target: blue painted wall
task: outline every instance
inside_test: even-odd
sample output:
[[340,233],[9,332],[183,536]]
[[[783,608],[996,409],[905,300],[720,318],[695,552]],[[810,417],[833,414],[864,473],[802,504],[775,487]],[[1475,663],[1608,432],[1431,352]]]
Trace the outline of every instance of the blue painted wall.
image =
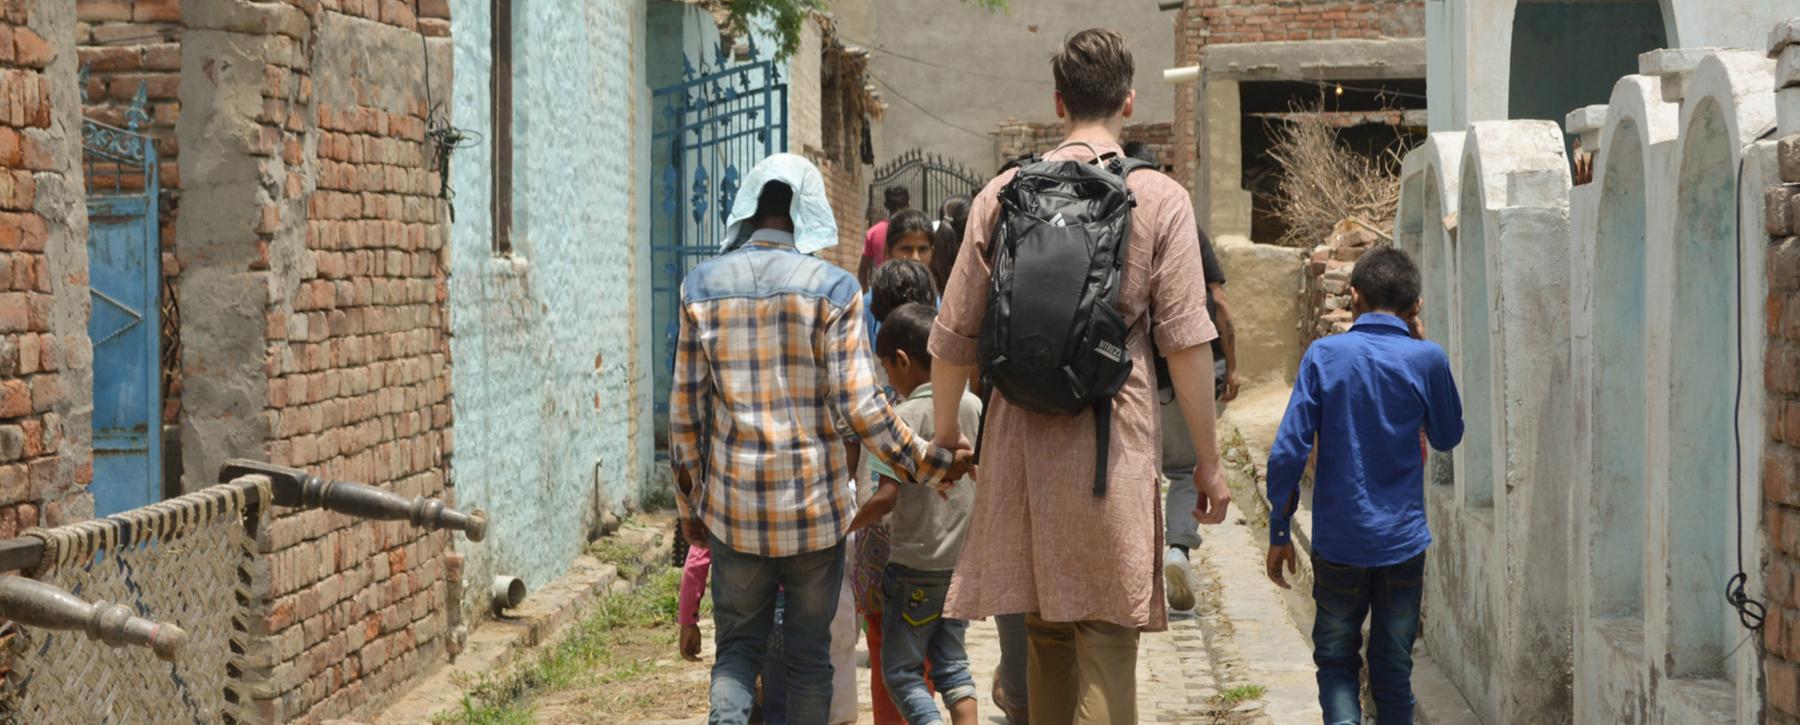
[[496,572],[521,576],[537,588],[563,573],[585,544],[601,506],[620,512],[634,506],[650,466],[647,371],[640,317],[648,312],[640,287],[645,149],[645,0],[584,0],[577,11],[561,3],[515,3],[513,13],[513,256],[500,258],[491,251],[491,22],[488,0],[451,0],[455,60],[453,123],[482,140],[455,153],[451,166],[456,216],[452,229],[450,297],[457,439],[451,463],[459,503],[487,508],[493,520],[487,542],[463,545],[472,603]]

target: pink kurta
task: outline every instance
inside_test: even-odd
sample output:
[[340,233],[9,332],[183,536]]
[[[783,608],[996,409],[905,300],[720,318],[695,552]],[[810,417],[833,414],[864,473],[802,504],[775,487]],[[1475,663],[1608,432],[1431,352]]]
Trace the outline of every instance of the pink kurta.
[[[1206,308],[1205,286],[1191,199],[1183,187],[1162,173],[1140,170],[1127,181],[1136,198],[1119,308],[1136,330],[1128,346],[1135,365],[1126,384],[1114,401],[1107,494],[1093,496],[1094,436],[1092,413],[1064,416],[1033,413],[1011,406],[1001,395],[993,395],[983,445],[977,499],[964,548],[947,598],[946,615],[964,620],[1031,611],[1050,621],[1103,621],[1153,632],[1167,629],[1161,569],[1164,526],[1157,480],[1160,457],[1159,419],[1152,360],[1155,347],[1169,353],[1206,344],[1218,336]],[[977,340],[989,291],[988,238],[999,211],[996,192],[1013,177],[1011,171],[995,179],[974,199],[967,233],[945,293],[930,344],[933,356],[953,364],[976,365]],[[1076,145],[1047,155],[1053,159],[1091,159],[1091,151]],[[1120,153],[1116,144],[1095,144],[1101,153]]]

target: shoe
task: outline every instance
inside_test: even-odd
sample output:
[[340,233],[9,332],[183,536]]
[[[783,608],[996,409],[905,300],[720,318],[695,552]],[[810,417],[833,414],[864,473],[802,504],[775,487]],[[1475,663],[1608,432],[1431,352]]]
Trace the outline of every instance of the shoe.
[[1163,568],[1167,599],[1170,609],[1177,611],[1192,611],[1196,604],[1196,600],[1188,556],[1178,548],[1171,547],[1167,553]]
[[992,699],[1010,725],[1029,725],[1028,711],[1024,705],[1012,703],[1009,699],[1006,690],[1001,686],[1000,673],[997,668],[994,673],[991,694]]

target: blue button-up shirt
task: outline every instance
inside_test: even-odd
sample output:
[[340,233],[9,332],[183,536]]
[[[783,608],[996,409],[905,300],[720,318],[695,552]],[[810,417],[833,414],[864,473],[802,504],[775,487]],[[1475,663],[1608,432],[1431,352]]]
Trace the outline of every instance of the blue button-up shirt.
[[1267,487],[1274,511],[1270,520],[1271,542],[1276,545],[1289,544],[1291,519],[1298,502],[1298,488],[1316,439],[1318,448],[1313,503],[1313,548],[1317,555],[1331,562],[1360,567],[1385,566],[1406,561],[1424,551],[1431,541],[1424,503],[1424,455],[1418,438],[1422,429],[1433,448],[1446,451],[1459,443],[1464,430],[1461,404],[1447,356],[1437,344],[1412,338],[1405,322],[1390,314],[1364,313],[1348,333],[1316,340],[1304,355],[1290,400],[1270,453]]

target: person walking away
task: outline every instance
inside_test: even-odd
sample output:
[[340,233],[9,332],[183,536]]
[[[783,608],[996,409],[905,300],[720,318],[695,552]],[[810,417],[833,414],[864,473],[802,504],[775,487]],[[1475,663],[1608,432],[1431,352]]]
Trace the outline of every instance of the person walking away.
[[910,207],[910,192],[908,188],[896,185],[888,187],[884,192],[884,205],[887,211],[888,219],[874,223],[866,234],[864,247],[857,274],[858,281],[863,289],[868,289],[873,271],[879,268],[887,259],[888,237],[890,221],[893,215]]
[[1386,246],[1365,254],[1356,264],[1350,280],[1355,321],[1350,331],[1315,341],[1306,352],[1268,460],[1268,496],[1273,505],[1266,573],[1277,586],[1289,587],[1284,574],[1297,570],[1290,528],[1301,478],[1316,445],[1312,543],[1317,613],[1312,634],[1320,700],[1326,724],[1361,724],[1360,687],[1363,621],[1369,622],[1368,662],[1369,682],[1379,725],[1412,723],[1415,703],[1411,687],[1412,649],[1418,629],[1426,552],[1431,541],[1424,500],[1424,465],[1418,450],[1421,430],[1434,448],[1446,452],[1460,442],[1464,430],[1461,403],[1445,351],[1423,337],[1419,321],[1421,276],[1409,256]]
[[[1179,611],[1191,611],[1195,608],[1197,584],[1190,561],[1191,550],[1201,545],[1198,525],[1191,514],[1196,506],[1198,493],[1193,480],[1196,462],[1188,431],[1176,399],[1165,361],[1159,356],[1155,361],[1161,425],[1162,475],[1168,484],[1165,509],[1167,550],[1165,554],[1163,571],[1169,608]],[[1204,230],[1197,228],[1204,277],[1207,288],[1207,308],[1219,335],[1211,344],[1214,360],[1214,400],[1221,406],[1235,398],[1238,391],[1234,328],[1225,289],[1226,277],[1213,245]],[[1153,149],[1143,142],[1130,142],[1123,147],[1127,156],[1155,165],[1159,162]]]
[[[990,394],[981,433],[981,479],[965,547],[948,594],[946,616],[966,619],[1025,612],[1029,639],[1029,711],[1039,723],[1128,723],[1137,720],[1135,671],[1139,633],[1168,628],[1161,572],[1163,545],[1155,393],[1151,365],[1123,363],[1150,360],[1153,345],[1165,354],[1198,458],[1196,478],[1203,495],[1194,514],[1205,524],[1223,522],[1231,498],[1216,453],[1209,342],[1217,335],[1208,317],[1191,200],[1181,185],[1159,173],[1128,173],[1117,138],[1134,105],[1132,56],[1117,32],[1095,28],[1071,35],[1052,60],[1056,106],[1068,129],[1066,140],[1039,165],[1029,164],[996,177],[977,197],[931,340],[935,441],[943,446],[971,446],[956,420],[957,394],[978,362],[991,382],[1005,362],[989,355],[984,319],[1002,314],[989,306],[993,290],[1004,287],[1016,302],[1034,291],[1010,286],[1037,258],[1019,250],[1005,279],[996,275],[989,259],[1014,253],[1015,238],[993,239],[997,220],[1040,235],[1039,255],[1070,220],[1003,213],[998,198],[1031,193],[1010,184],[1020,174],[1054,168],[1074,172],[1095,159],[1122,171],[1134,204],[1121,204],[1130,231],[1112,230],[1120,254],[1115,307],[1087,319],[1116,312],[1123,344],[1076,349],[1088,364],[1105,357],[1125,378],[1108,400],[1110,424],[1102,428],[1096,412],[1048,413],[1025,409],[1008,393]],[[1008,349],[1031,351],[1039,342],[1013,339]],[[1082,176],[1103,184],[1098,167]],[[1057,341],[1040,338],[1044,350]]]
[[940,216],[933,230],[931,261],[929,267],[939,287],[939,294],[943,294],[943,288],[950,278],[950,274],[958,256],[967,225],[971,199],[964,194],[947,198],[940,211]]
[[836,227],[819,170],[801,156],[781,154],[764,159],[748,175],[730,215],[723,254],[697,265],[682,282],[670,417],[671,459],[684,535],[710,548],[713,568],[712,591],[717,642],[709,696],[712,724],[741,725],[749,716],[763,651],[773,630],[776,593],[782,591],[785,604],[781,632],[786,654],[786,702],[790,719],[799,723],[829,723],[833,677],[829,629],[841,600],[844,542],[853,508],[846,457],[836,422],[844,421],[866,447],[911,486],[960,479],[970,469],[970,455],[934,446],[904,426],[877,385],[862,322],[861,298],[854,278],[812,254],[836,244]]
[[[966,478],[956,483],[946,498],[924,488],[901,486],[884,467],[878,469],[879,490],[852,522],[853,531],[883,521],[891,528],[892,548],[883,581],[885,608],[880,624],[884,646],[877,669],[893,701],[910,725],[942,724],[927,678],[941,695],[955,725],[973,725],[977,720],[976,690],[964,644],[968,622],[942,616],[944,599],[961,549],[975,495],[975,482]],[[893,386],[907,399],[897,408],[901,416],[919,435],[931,435],[933,414],[928,341],[935,309],[927,305],[909,304],[890,314],[878,339],[877,354]],[[979,424],[980,402],[972,393],[963,392],[957,413],[964,430],[976,430]]]
[[[875,725],[898,725],[904,721],[881,677],[883,592],[882,582],[889,559],[891,541],[889,527],[879,522],[856,531],[856,554],[851,581],[856,594],[857,610],[864,618],[866,640],[872,672],[870,683],[872,712]],[[876,271],[867,303],[870,329],[874,330],[895,310],[910,303],[920,304],[935,309],[938,303],[936,288],[926,267],[918,261],[891,259]],[[863,506],[867,506],[876,488],[871,466],[865,465],[858,471],[859,491],[859,515]],[[884,369],[878,369],[881,382],[894,398]]]

